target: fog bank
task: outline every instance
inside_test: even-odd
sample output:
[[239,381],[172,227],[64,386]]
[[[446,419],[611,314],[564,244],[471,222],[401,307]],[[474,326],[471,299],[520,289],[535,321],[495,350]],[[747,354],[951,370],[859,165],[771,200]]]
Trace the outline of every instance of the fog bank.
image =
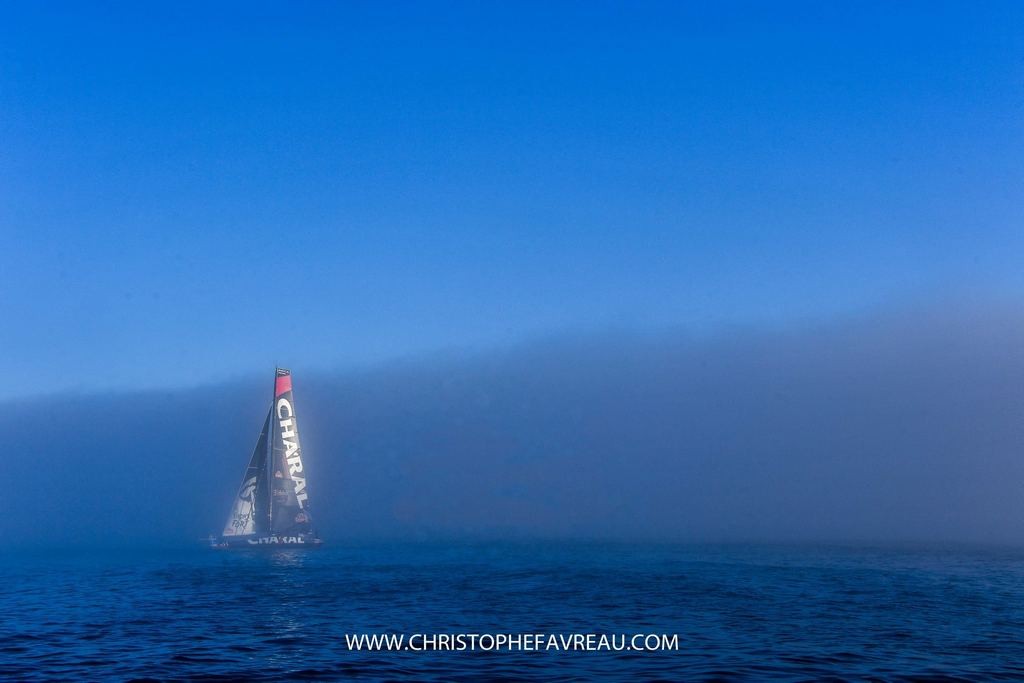
[[[1024,538],[1024,314],[1008,307],[925,308],[782,330],[736,329],[697,339],[682,332],[568,335],[490,351],[407,360],[356,372],[296,373],[295,388],[314,516],[324,537],[538,536],[702,540],[943,540],[1016,543]],[[9,542],[33,544],[184,542],[220,529],[268,406],[272,367],[249,379],[185,391],[39,397],[2,404],[0,427],[16,445],[10,450],[0,532]]]

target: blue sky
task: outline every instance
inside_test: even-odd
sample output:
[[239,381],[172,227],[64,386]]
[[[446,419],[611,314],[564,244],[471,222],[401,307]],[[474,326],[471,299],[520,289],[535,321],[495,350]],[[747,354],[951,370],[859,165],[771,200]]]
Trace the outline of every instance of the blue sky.
[[612,327],[712,330],[731,325],[775,325],[854,314],[911,301],[952,297],[1019,302],[1024,287],[1024,7],[1014,3],[705,4],[658,3],[302,4],[37,6],[24,3],[0,9],[0,346],[5,356],[5,394],[183,385],[264,371],[276,362],[297,368],[348,367],[447,348],[481,348],[563,331]]

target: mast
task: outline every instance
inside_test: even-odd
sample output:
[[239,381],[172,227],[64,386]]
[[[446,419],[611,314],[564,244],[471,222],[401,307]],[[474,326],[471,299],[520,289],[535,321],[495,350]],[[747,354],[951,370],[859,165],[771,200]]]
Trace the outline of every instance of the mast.
[[[267,438],[267,447],[266,478],[268,489],[268,519],[267,534],[273,535],[274,482],[273,475],[274,461],[273,438]],[[276,397],[276,387],[278,366],[275,363],[274,383],[272,389],[272,397],[270,409],[271,415],[271,429],[273,429],[273,416],[274,404]]]

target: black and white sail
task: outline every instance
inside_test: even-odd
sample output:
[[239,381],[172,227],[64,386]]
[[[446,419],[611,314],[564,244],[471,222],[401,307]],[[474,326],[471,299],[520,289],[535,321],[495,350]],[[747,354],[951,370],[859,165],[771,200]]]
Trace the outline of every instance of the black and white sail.
[[318,545],[320,541],[315,534],[309,509],[309,494],[306,475],[303,465],[299,431],[290,371],[278,368],[275,373],[274,398],[232,506],[219,543],[214,543],[215,547],[246,547],[254,545]]
[[268,412],[267,416],[227,520],[222,535],[226,537],[242,537],[265,533],[269,527],[270,507],[269,488],[267,484],[269,436],[272,412]]
[[312,523],[308,508],[308,493],[306,476],[303,466],[298,424],[289,370],[278,369],[275,384],[275,398],[272,413],[273,433],[271,451],[271,483],[272,499],[270,527],[272,533],[287,536],[312,533]]

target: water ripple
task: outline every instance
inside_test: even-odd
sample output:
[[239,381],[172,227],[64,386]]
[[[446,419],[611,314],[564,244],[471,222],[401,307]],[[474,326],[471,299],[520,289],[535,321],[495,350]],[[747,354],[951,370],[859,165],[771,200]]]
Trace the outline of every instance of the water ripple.
[[[6,555],[0,565],[0,678],[23,681],[65,679],[256,681],[365,679],[370,680],[618,680],[634,674],[645,680],[1024,680],[1024,552],[973,550],[522,543],[458,544],[339,544],[316,553],[220,553],[203,550],[101,554]],[[628,652],[349,652],[343,634],[386,631],[408,633],[679,633],[680,651],[652,653]]]

